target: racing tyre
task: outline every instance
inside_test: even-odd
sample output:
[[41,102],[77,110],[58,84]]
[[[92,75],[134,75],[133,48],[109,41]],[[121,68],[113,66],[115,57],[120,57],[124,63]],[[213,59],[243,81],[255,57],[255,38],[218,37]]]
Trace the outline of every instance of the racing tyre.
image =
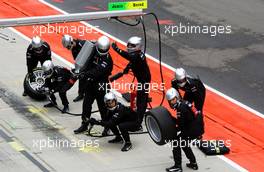
[[176,139],[177,135],[176,124],[175,120],[171,115],[169,111],[164,107],[163,106],[159,106],[159,107],[154,108],[147,112],[146,111],[146,116],[145,121],[148,132],[152,140],[158,145],[163,145],[170,142],[171,141]]
[[43,72],[41,68],[37,68],[33,71],[33,75],[31,79],[29,76],[29,74],[26,75],[24,81],[24,90],[27,95],[32,98],[36,100],[44,100],[46,99],[46,95],[37,91],[40,88],[45,84],[45,77]]

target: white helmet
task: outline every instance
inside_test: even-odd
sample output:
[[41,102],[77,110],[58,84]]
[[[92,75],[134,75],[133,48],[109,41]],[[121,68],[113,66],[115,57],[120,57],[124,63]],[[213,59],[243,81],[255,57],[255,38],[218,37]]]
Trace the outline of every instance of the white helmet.
[[137,51],[141,51],[142,45],[142,39],[140,37],[134,36],[130,38],[129,39],[127,43],[127,49],[128,53],[136,52]]
[[66,34],[66,36],[65,34],[62,38],[62,43],[65,48],[70,49],[70,47],[71,47],[73,43],[73,39],[72,36]]
[[42,71],[43,70],[45,75],[47,76],[45,77],[50,77],[53,73],[54,64],[53,63],[51,60],[47,60],[43,63],[42,67]]
[[104,101],[105,103],[112,100],[117,100],[117,99],[114,93],[110,92],[108,93],[106,93],[104,97]]
[[31,43],[33,48],[36,49],[40,48],[42,46],[43,42],[40,38],[39,36],[35,36],[34,38],[33,36]]
[[175,88],[169,88],[171,89],[167,90],[166,95],[166,99],[169,101],[175,98],[176,97],[178,99],[180,99],[180,96],[178,92]]
[[175,74],[175,78],[178,86],[180,87],[184,87],[187,81],[186,78],[187,75],[185,70],[182,68],[176,68]]
[[96,48],[97,52],[101,55],[106,55],[108,53],[110,46],[110,42],[109,38],[105,36],[101,36],[100,39],[99,37],[96,43]]
[[107,103],[111,101],[113,101],[117,102],[117,100],[117,99],[114,93],[110,92],[108,93],[106,93],[104,97],[104,102],[109,110],[113,110],[117,107],[117,103],[116,104],[114,107],[108,107]]

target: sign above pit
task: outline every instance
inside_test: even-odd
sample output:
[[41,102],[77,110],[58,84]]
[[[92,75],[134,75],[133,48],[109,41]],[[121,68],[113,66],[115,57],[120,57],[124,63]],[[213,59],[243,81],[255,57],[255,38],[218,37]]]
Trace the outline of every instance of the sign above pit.
[[145,1],[135,1],[119,2],[114,2],[108,3],[108,9],[109,11],[120,10],[128,10],[143,9],[147,9],[148,5],[147,0],[143,0]]

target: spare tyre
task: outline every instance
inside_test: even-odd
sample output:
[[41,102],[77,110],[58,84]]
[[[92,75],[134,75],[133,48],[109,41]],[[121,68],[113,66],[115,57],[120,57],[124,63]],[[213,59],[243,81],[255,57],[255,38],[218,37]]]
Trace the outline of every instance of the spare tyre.
[[45,83],[45,76],[43,70],[40,68],[36,68],[33,72],[33,74],[31,78],[30,78],[29,74],[26,75],[24,81],[24,90],[27,95],[32,98],[36,100],[44,100],[46,99],[46,95],[38,91],[37,90],[42,87]]
[[147,112],[146,111],[146,116],[145,121],[148,132],[151,138],[155,143],[159,145],[163,145],[168,143],[171,141],[176,139],[177,137],[176,121],[175,119],[165,107],[161,106],[154,108]]

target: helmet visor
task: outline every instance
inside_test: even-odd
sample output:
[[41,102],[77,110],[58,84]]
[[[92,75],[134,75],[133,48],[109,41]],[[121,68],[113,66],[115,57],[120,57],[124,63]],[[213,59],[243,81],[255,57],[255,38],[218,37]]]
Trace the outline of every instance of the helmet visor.
[[186,78],[185,78],[175,81],[179,84],[187,83],[185,82],[187,81]]
[[131,48],[129,49],[134,48],[137,46],[134,44],[128,43],[127,46],[127,48]]
[[105,54],[109,51],[107,50],[106,50],[98,48],[99,53],[104,54]]
[[115,107],[116,105],[116,101],[114,100],[109,100],[107,101],[106,102],[106,107],[109,109],[111,109]]
[[71,50],[73,47],[73,42],[72,41],[68,44],[67,44],[66,48],[69,50]]
[[174,107],[174,106],[177,102],[177,98],[176,97],[172,98],[174,99],[168,100],[170,106],[173,107]]

